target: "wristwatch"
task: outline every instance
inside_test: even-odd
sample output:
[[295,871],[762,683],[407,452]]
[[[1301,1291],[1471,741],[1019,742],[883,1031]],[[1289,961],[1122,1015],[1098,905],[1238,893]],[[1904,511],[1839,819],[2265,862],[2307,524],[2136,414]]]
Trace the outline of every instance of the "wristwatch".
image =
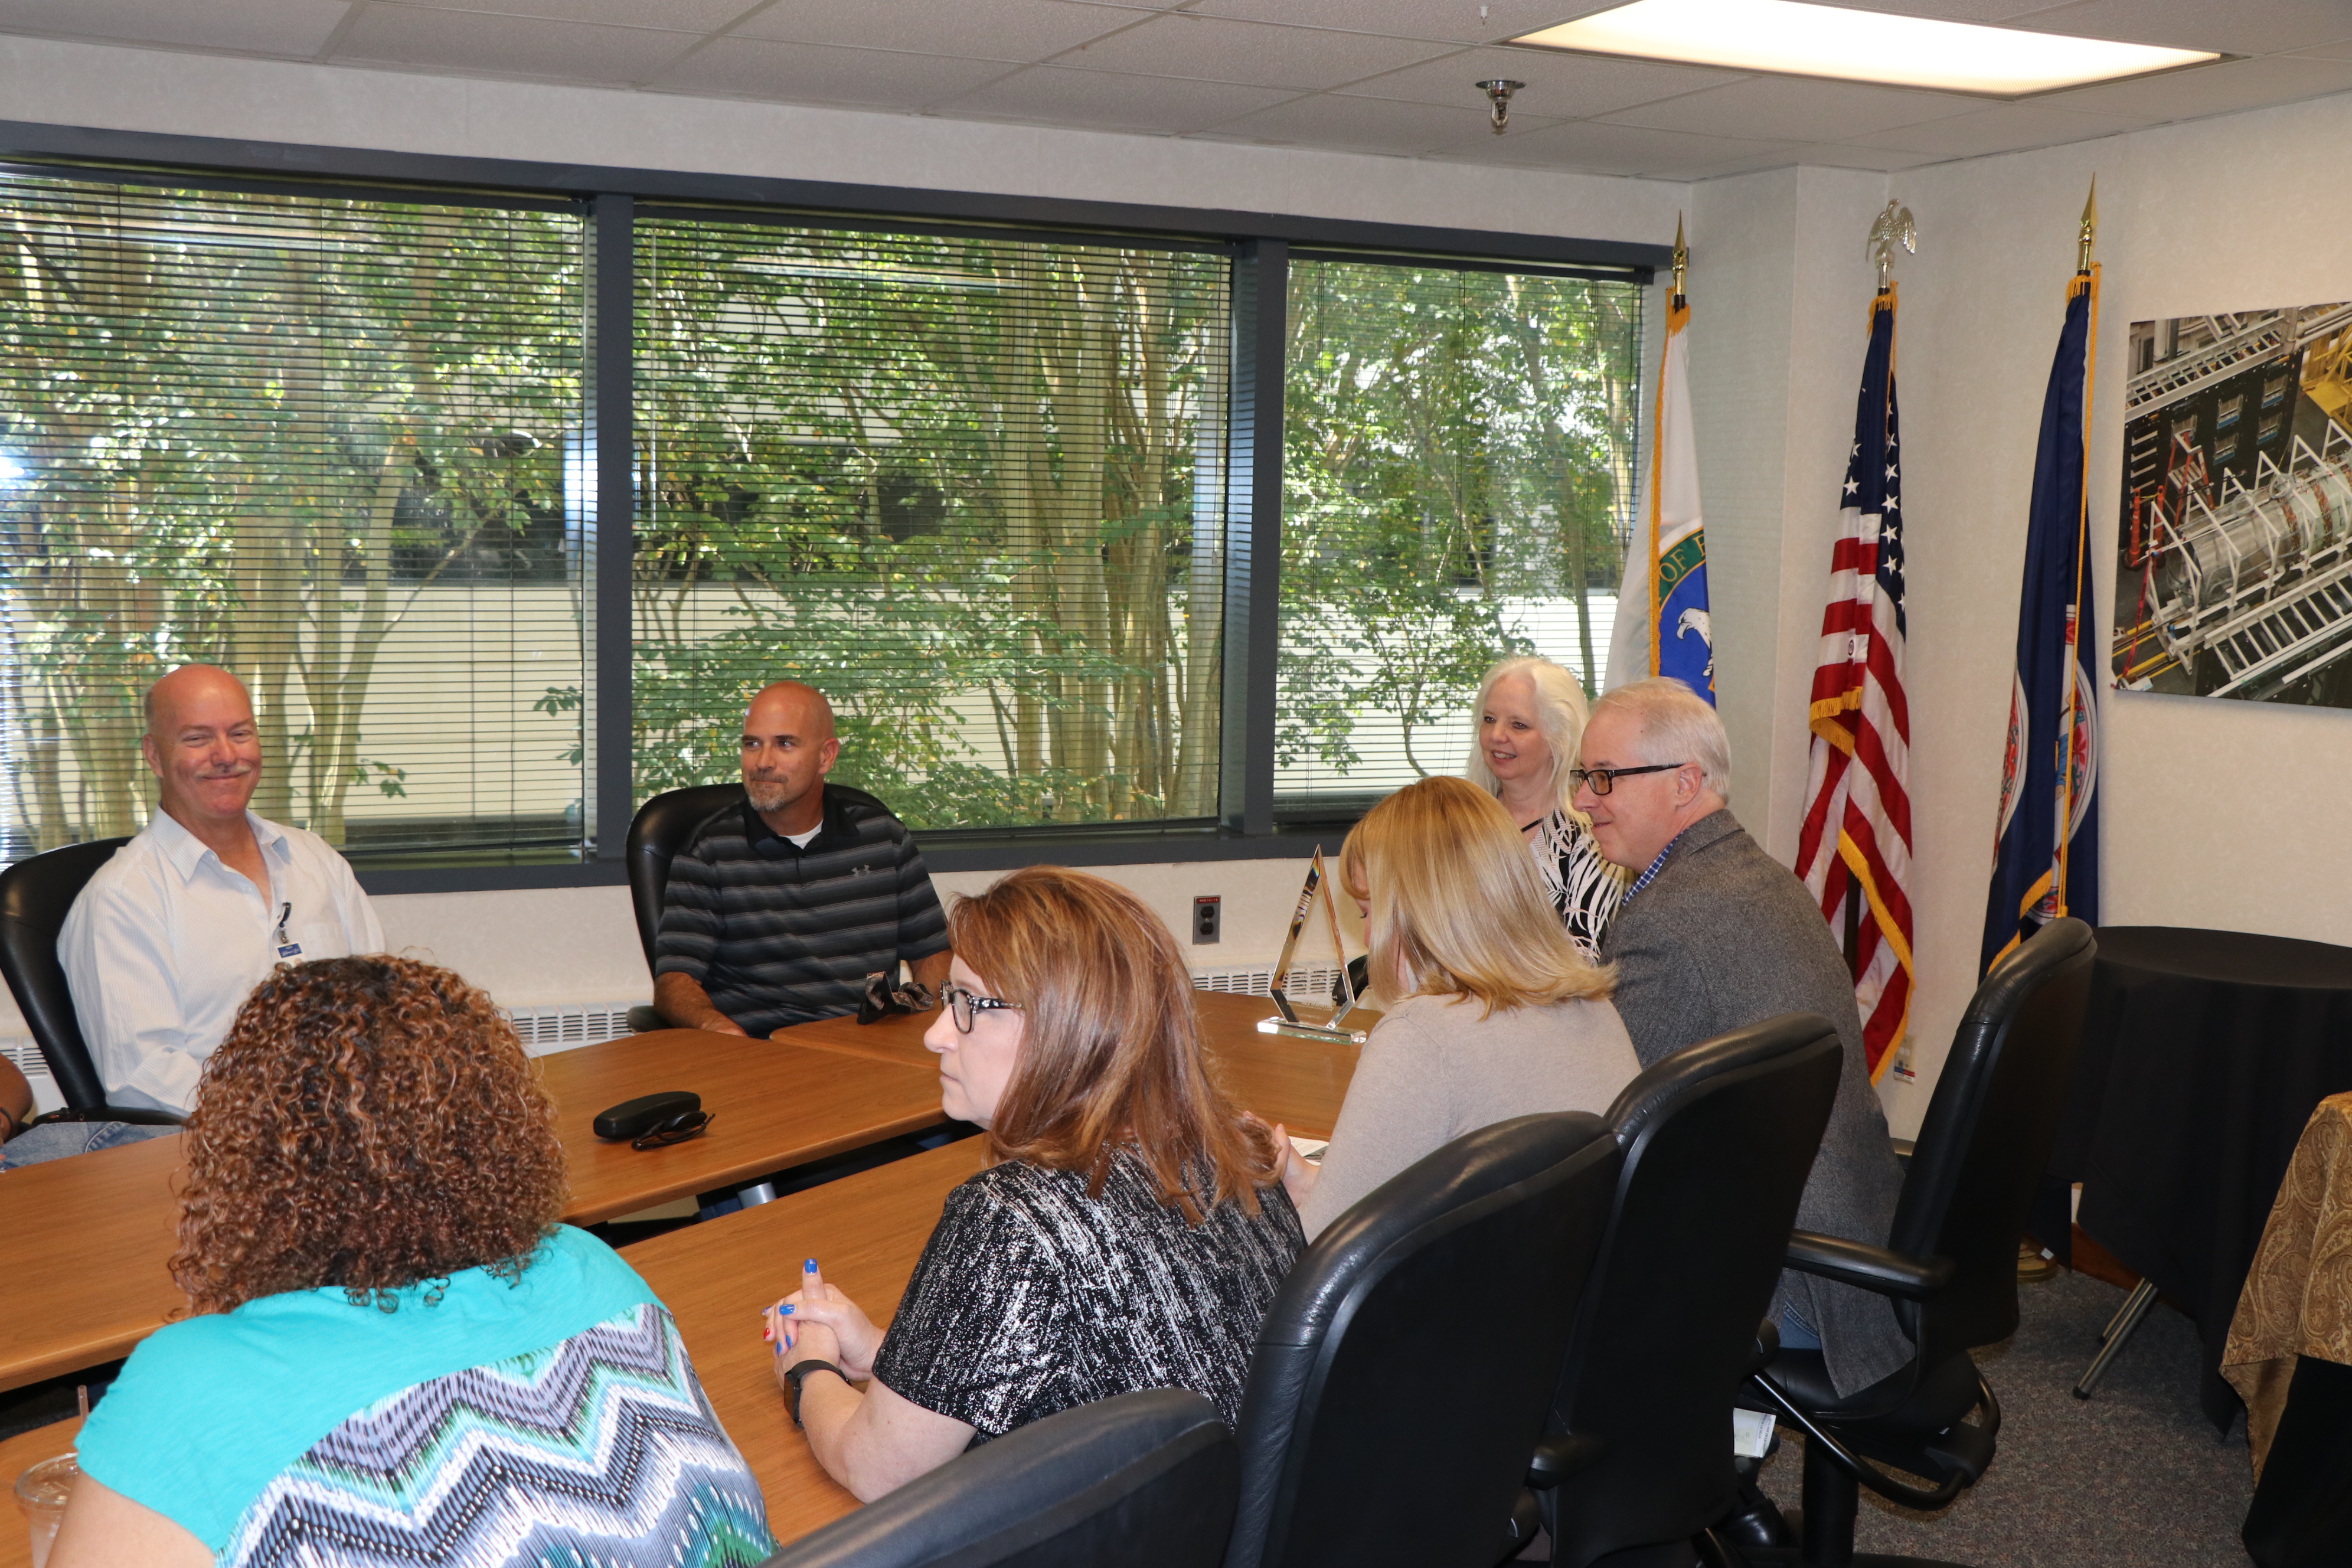
[[800,1411],[803,1381],[808,1374],[819,1372],[830,1373],[848,1383],[846,1376],[836,1364],[813,1358],[799,1362],[785,1369],[784,1375],[790,1386],[789,1410],[796,1428],[802,1426]]

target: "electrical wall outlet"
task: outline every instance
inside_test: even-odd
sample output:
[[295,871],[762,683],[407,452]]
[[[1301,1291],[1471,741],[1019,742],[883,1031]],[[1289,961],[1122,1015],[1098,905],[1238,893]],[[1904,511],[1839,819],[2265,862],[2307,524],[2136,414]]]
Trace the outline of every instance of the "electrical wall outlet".
[[1204,896],[1194,899],[1192,942],[1195,945],[1218,943],[1221,939],[1221,898],[1217,896]]

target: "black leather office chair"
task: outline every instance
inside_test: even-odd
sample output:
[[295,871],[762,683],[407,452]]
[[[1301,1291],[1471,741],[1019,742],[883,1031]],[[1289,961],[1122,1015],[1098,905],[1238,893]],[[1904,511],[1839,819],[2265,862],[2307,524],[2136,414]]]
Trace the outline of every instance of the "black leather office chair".
[[1621,1156],[1605,1123],[1586,1114],[1521,1117],[1465,1135],[1399,1173],[1333,1222],[1293,1267],[1261,1328],[1239,1418],[1243,1495],[1226,1568],[1317,1568],[1323,1564],[1484,1564],[1498,1558],[1569,1331],[1570,1313],[1600,1239]]
[[42,1121],[119,1121],[146,1124],[177,1124],[184,1117],[150,1109],[109,1106],[103,1085],[81,1031],[56,944],[75,899],[95,873],[129,838],[111,837],[66,847],[21,860],[0,872],[0,975],[4,975],[65,1101],[65,1108],[36,1120]]
[[1164,1389],[1136,1393],[1058,1413],[978,1447],[795,1543],[767,1561],[768,1568],[1085,1568],[1113,1563],[1124,1568],[1215,1568],[1223,1554],[1236,1505],[1237,1464],[1234,1441],[1209,1401],[1192,1392]]
[[727,805],[744,799],[740,783],[687,787],[656,795],[641,805],[629,827],[625,844],[625,862],[635,918],[649,971],[654,962],[656,942],[671,862],[698,826]]
[[[2073,1074],[2095,949],[2090,927],[2070,917],[2046,925],[1980,984],[1958,1027],[1916,1141],[1885,1248],[1799,1231],[1790,1245],[1789,1266],[1888,1296],[1916,1350],[1911,1363],[1874,1386],[1840,1398],[1828,1380],[1820,1351],[1781,1351],[1751,1386],[1806,1435],[1802,1561],[1808,1563],[1927,1564],[1927,1560],[1853,1554],[1860,1485],[1909,1508],[1938,1509],[1980,1478],[1992,1458],[2000,1418],[1999,1402],[1967,1352],[2009,1338],[2017,1328],[2016,1250],[2036,1181],[2046,1166]],[[1928,1481],[1926,1487],[1895,1481],[1867,1461],[1875,1459]]]
[[[635,918],[649,973],[655,962],[656,942],[671,863],[698,826],[719,811],[744,798],[740,783],[686,787],[655,795],[639,806],[626,836],[625,858]],[[641,1005],[630,1009],[628,1019],[632,1030],[645,1032],[668,1026],[654,1008]],[[876,797],[845,785],[828,785],[857,802],[887,810]]]
[[1531,1478],[1544,1493],[1554,1563],[1578,1568],[1638,1547],[1644,1566],[1695,1562],[1692,1542],[1731,1510],[1736,1485],[1730,1445],[1733,1406],[1759,1362],[1759,1327],[1772,1301],[1796,1213],[1836,1095],[1843,1048],[1831,1023],[1815,1014],[1787,1015],[1674,1053],[1644,1070],[1622,1091],[1608,1115],[1624,1155],[1607,1234],[1580,1301],[1546,1439]]

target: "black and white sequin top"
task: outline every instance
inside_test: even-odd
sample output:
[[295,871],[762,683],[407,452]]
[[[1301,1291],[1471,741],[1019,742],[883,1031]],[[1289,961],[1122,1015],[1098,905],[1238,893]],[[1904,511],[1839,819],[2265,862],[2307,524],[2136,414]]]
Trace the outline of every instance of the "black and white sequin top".
[[1089,1199],[1084,1173],[1049,1171],[1014,1160],[994,1166],[952,1190],[875,1361],[876,1379],[912,1403],[974,1426],[981,1442],[1059,1411],[1129,1392],[1158,1387],[1187,1388],[1212,1399],[1229,1426],[1235,1421],[1255,1336],[1278,1286],[1305,1241],[1294,1206],[1279,1185],[1261,1190],[1255,1218],[1229,1201],[1195,1226],[1159,1201],[1148,1167],[1129,1150],[1114,1154],[1100,1196]]

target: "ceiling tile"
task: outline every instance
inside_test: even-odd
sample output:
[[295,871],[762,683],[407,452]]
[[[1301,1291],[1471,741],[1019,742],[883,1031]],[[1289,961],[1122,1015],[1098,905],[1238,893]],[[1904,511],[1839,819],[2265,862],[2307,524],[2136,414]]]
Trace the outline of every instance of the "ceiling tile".
[[2050,8],[2049,0],[1836,0],[1837,4],[1857,9],[1958,22],[1989,24]]
[[1143,9],[1054,0],[960,0],[950,5],[933,0],[858,0],[851,5],[837,0],[778,0],[734,28],[734,36],[880,48],[1031,63],[1149,17]]
[[437,8],[704,34],[723,27],[756,5],[760,0],[418,0]]
[[1561,118],[1586,118],[1742,79],[1740,73],[1528,48],[1485,48],[1461,52],[1352,84],[1339,90],[1349,94],[1452,105],[1480,105],[1485,100],[1474,83],[1502,77],[1528,83],[1511,100],[1514,114],[1525,111]]
[[477,73],[611,83],[632,83],[652,75],[698,40],[688,34],[424,8],[373,0],[343,36],[332,57],[338,62],[386,63]]
[[2296,56],[2303,57],[2340,60],[2352,58],[2352,38],[2329,44],[2295,51]]
[[2222,62],[2144,78],[2043,95],[2033,101],[2056,107],[2143,117],[2154,121],[2181,120],[2273,105],[2352,89],[2352,62],[2276,55],[2269,58]]
[[1222,81],[1311,92],[1340,85],[1450,51],[1451,46],[1361,34],[1267,26],[1180,14],[1160,16],[1055,58],[1055,66]]
[[1520,132],[1517,128],[1486,149],[1455,151],[1445,155],[1449,161],[1502,163],[1617,174],[1690,178],[1689,171],[1795,148],[1787,143],[1756,139],[1706,136],[1583,121]]
[[1476,0],[1203,0],[1189,8],[1196,14],[1281,24],[1384,34],[1389,36],[1468,44],[1503,41],[1620,4],[1624,0],[1489,0],[1483,5]]
[[716,93],[779,101],[851,105],[909,112],[967,91],[1015,68],[1003,62],[870,49],[855,49],[727,37],[713,40],[646,84],[657,89]]
[[2338,0],[2080,0],[2015,20],[2011,25],[2028,28],[2177,47],[2246,55],[2273,53],[2352,37],[2352,9]]
[[350,9],[347,0],[207,0],[200,5],[184,0],[0,0],[0,31],[60,35],[81,38],[224,50],[264,56],[308,58],[321,47]]
[[1038,66],[1012,74],[965,95],[933,107],[950,117],[997,119],[1097,130],[1176,134],[1197,130],[1283,100],[1288,93],[1266,88]]
[[1775,141],[1841,141],[1906,124],[1969,112],[1985,105],[1983,99],[1906,89],[1799,78],[1761,76],[1604,116],[1613,122],[1701,134],[1739,136]]
[[[1454,146],[1494,141],[1485,108],[1447,107],[1378,100],[1320,95],[1297,100],[1217,125],[1218,135],[1286,144],[1413,156]],[[1514,133],[1524,128],[1515,120]]]
[[1874,133],[1859,139],[1860,144],[1948,158],[1963,158],[2085,141],[2141,127],[2150,122],[2143,119],[2085,113],[2032,101],[1999,104],[1978,111]]

